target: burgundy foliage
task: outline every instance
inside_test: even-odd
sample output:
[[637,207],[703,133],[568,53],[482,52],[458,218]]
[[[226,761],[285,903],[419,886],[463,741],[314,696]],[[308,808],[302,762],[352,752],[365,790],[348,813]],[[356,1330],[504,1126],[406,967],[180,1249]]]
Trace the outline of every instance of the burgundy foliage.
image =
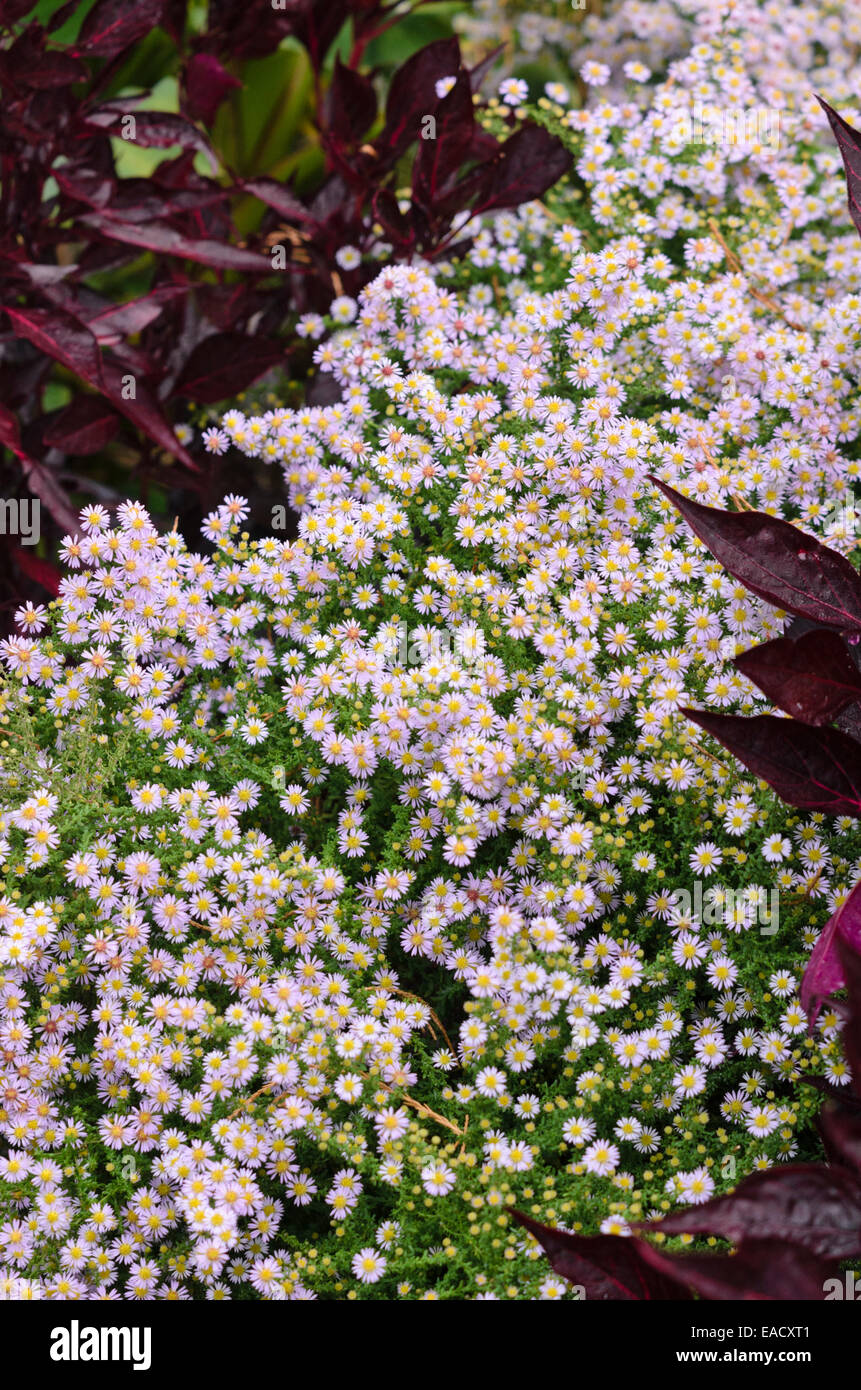
[[[107,449],[135,462],[136,490],[154,479],[173,488],[169,507],[183,516],[213,505],[220,480],[209,456],[192,457],[173,431],[192,403],[228,401],[278,365],[301,377],[311,366],[308,345],[288,336],[293,314],[326,311],[337,293],[355,295],[378,268],[376,221],[395,258],[436,257],[464,248],[455,226],[472,213],[513,206],[541,196],[571,162],[558,140],[531,124],[500,141],[480,129],[473,98],[486,65],[467,71],[455,38],[428,43],[395,73],[382,111],[373,75],[359,69],[366,46],[400,17],[382,0],[232,0],[210,0],[206,30],[186,40],[186,0],[96,0],[73,44],[59,44],[54,36],[77,8],[72,2],[42,25],[20,0],[0,0],[0,442],[7,452],[0,476],[3,496],[38,495],[49,541],[74,528],[81,497],[113,503],[130,491],[127,473],[119,491],[99,480],[85,460]],[[212,145],[212,125],[223,102],[240,83],[243,62],[268,55],[289,34],[305,45],[314,71],[318,129],[327,169],[306,196],[266,175],[241,179],[224,167]],[[141,98],[110,99],[111,82],[157,26],[178,46],[180,114],[140,109]],[[147,178],[121,177],[111,139],[124,136],[128,116],[134,116],[134,141],[147,149],[179,148]],[[58,576],[50,563],[4,546],[0,583],[33,594],[26,581],[51,589]],[[258,201],[258,229],[242,237],[233,210],[250,196]],[[143,263],[147,291],[124,303],[113,288],[131,266],[139,283]],[[71,391],[71,402],[58,411],[43,401],[47,386],[59,382]],[[360,266],[339,271],[334,253],[348,243],[364,253]],[[348,60],[331,62],[331,47],[349,21],[352,43]],[[393,191],[408,182],[412,163],[412,201],[400,208]],[[443,76],[456,79],[451,92],[439,99],[435,86]],[[422,122],[432,116],[437,139],[422,140]],[[275,269],[272,247],[281,243],[286,269]]]
[[821,98],[817,98],[826,114],[843,159],[847,183],[848,206],[856,228],[861,235],[861,136],[826,102]]

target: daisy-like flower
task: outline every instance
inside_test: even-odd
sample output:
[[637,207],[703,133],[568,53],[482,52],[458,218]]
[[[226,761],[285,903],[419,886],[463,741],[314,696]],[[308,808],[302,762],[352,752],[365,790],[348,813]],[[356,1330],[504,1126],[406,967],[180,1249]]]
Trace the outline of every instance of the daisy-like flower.
[[225,431],[216,427],[210,427],[203,431],[202,438],[203,445],[207,452],[218,454],[224,454],[228,449],[230,442],[229,437]]
[[283,795],[279,799],[279,804],[284,810],[293,815],[300,815],[307,811],[309,804],[307,793],[304,788],[297,784],[289,784],[285,787]]
[[383,1276],[386,1270],[387,1264],[385,1256],[372,1247],[364,1247],[352,1258],[352,1269],[355,1276],[361,1282],[367,1284],[377,1283]]
[[620,1158],[620,1152],[617,1146],[602,1139],[597,1139],[584,1150],[583,1161],[587,1172],[600,1176],[606,1176],[614,1172],[618,1165]]
[[686,1204],[702,1204],[710,1200],[714,1191],[714,1180],[706,1167],[700,1167],[688,1172],[683,1172],[676,1175],[677,1179],[679,1200]]
[[444,1161],[426,1164],[421,1171],[421,1180],[426,1192],[433,1197],[444,1196],[454,1188],[456,1179],[453,1171]]
[[723,854],[717,845],[712,842],[702,842],[695,846],[689,857],[689,865],[692,870],[706,877],[710,877],[723,862]]
[[527,100],[529,91],[527,83],[523,79],[506,78],[499,84],[498,93],[500,98],[507,106],[518,106]]
[[770,836],[763,843],[761,850],[763,858],[769,863],[779,863],[786,859],[791,853],[792,846],[789,840],[784,836],[778,833]]

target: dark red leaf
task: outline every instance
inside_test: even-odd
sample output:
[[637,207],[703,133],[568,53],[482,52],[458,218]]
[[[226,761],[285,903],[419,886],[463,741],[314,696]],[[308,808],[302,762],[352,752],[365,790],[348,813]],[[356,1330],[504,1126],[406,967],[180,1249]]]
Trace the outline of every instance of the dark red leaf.
[[861,233],[861,137],[822,97],[816,97],[825,112],[842,156],[847,185],[848,205],[852,219],[860,235]]
[[848,997],[848,1015],[844,1023],[842,1034],[842,1046],[852,1074],[852,1084],[855,1094],[861,1098],[861,933],[857,919],[844,914],[839,922],[837,931],[838,947],[844,983]]
[[128,396],[125,379],[128,375],[116,363],[105,360],[103,368],[105,394],[115,407],[162,449],[185,464],[190,471],[198,474],[201,470],[175,436],[157,401],[140,377],[134,380],[134,398]]
[[12,451],[17,457],[21,457],[21,445],[19,425],[17,419],[11,411],[0,403],[0,443]]
[[[161,448],[182,461],[191,471],[200,472],[199,467],[176,438],[157,402],[139,377],[129,384],[125,378],[129,375],[118,364],[102,358],[95,337],[84,325],[62,310],[30,310],[25,312],[7,309],[19,332],[51,356],[103,392],[119,411],[128,418]],[[130,396],[129,386],[134,388],[134,395]]]
[[0,7],[0,23],[5,27],[10,28],[34,9],[36,0],[2,0]]
[[674,505],[724,568],[760,597],[785,610],[844,631],[861,631],[861,578],[846,558],[784,520],[758,512],[733,513],[692,501],[650,474],[651,479]]
[[79,529],[78,517],[65,490],[59,483],[54,472],[41,462],[26,455],[19,455],[27,485],[45,506],[53,518],[64,531],[73,533]]
[[861,1255],[861,1182],[848,1170],[813,1164],[800,1164],[756,1172],[744,1179],[732,1193],[717,1197],[704,1204],[679,1209],[658,1222],[644,1224],[640,1229],[674,1235],[685,1233],[717,1236],[737,1245],[744,1240],[788,1241],[820,1257],[839,1260]]
[[87,323],[101,344],[115,344],[122,341],[123,336],[137,334],[160,316],[168,304],[188,294],[189,286],[167,285],[157,288],[148,294],[122,304],[111,306],[89,317]]
[[376,145],[394,158],[420,136],[421,117],[436,111],[439,100],[436,94],[436,83],[444,77],[457,75],[461,68],[460,46],[456,37],[447,37],[427,44],[404,63],[392,76],[387,97],[385,127]]
[[801,1003],[813,1024],[825,999],[845,984],[839,942],[840,938],[853,944],[856,949],[861,949],[861,884],[856,884],[843,904],[834,913],[822,929],[804,972],[800,994]]
[[161,21],[161,25],[176,43],[181,46],[184,38],[187,16],[188,5],[187,0],[165,0]]
[[19,274],[26,276],[31,284],[41,289],[55,285],[76,275],[77,269],[74,265],[64,266],[49,265],[30,262],[25,259],[16,260],[2,252],[0,253],[7,262],[7,271],[10,275]]
[[[38,90],[45,90],[58,87],[63,87],[82,80],[87,76],[87,68],[68,53],[58,50],[48,50],[39,56],[38,63],[23,72],[22,77],[28,87]],[[15,62],[14,48],[9,59]]]
[[207,155],[214,171],[219,166],[208,140],[190,121],[175,113],[135,109],[130,103],[115,102],[92,110],[87,114],[85,125],[119,136],[123,128],[123,123],[128,116],[134,119],[134,133],[129,142],[145,148],[169,148],[176,145],[184,149],[199,150]]
[[225,332],[212,335],[201,342],[191,353],[173,389],[174,393],[205,404],[221,401],[244,390],[274,365],[285,362],[285,349],[282,343],[234,332]]
[[[79,0],[67,0],[66,4],[60,6],[60,8],[53,12],[50,18],[45,21],[47,31],[51,33],[55,32],[64,25],[69,18],[75,13],[79,6]],[[32,8],[32,2],[29,7]]]
[[322,0],[287,0],[287,9],[295,11],[294,32],[308,51],[313,66],[317,72],[321,69],[326,53],[354,7],[354,0]]
[[843,1164],[861,1178],[861,1113],[829,1100],[823,1108],[818,1117],[829,1162]]
[[5,311],[11,320],[18,334],[26,338],[41,350],[93,385],[102,388],[101,357],[95,337],[81,322],[61,308],[16,310],[8,306]]
[[543,1247],[553,1269],[568,1281],[583,1286],[587,1300],[612,1300],[621,1301],[687,1299],[692,1297],[682,1280],[671,1273],[657,1270],[645,1256],[650,1247],[636,1238],[605,1235],[586,1237],[562,1232],[537,1222],[516,1210],[511,1214]]
[[112,57],[148,34],[151,29],[158,25],[162,13],[164,0],[99,0],[84,21],[72,53],[90,56]]
[[799,720],[818,725],[831,723],[846,706],[861,699],[861,676],[840,635],[832,630],[818,628],[795,639],[786,635],[737,656],[734,663],[739,670],[759,687],[770,701]]
[[310,221],[311,216],[308,210],[286,186],[269,177],[260,177],[255,179],[245,180],[241,185],[243,191],[256,197],[276,211],[287,221]]
[[190,58],[184,70],[184,83],[186,106],[191,118],[202,120],[208,127],[214,120],[217,111],[230,89],[241,88],[242,83],[225,69],[215,56],[207,53],[199,53]]
[[496,60],[505,50],[506,45],[502,43],[490,51],[476,64],[469,71],[470,82],[473,93],[478,92],[482,82]]
[[[282,39],[289,35],[298,37],[304,11],[308,8],[310,0],[277,0],[277,5],[271,0],[209,0],[205,34],[208,45],[231,59],[255,58],[264,56],[277,48]],[[323,0],[331,10],[339,10],[346,0]],[[173,8],[178,0],[168,0],[169,7]]]
[[761,715],[747,718],[685,708],[682,712],[718,740],[753,773],[767,782],[783,800],[802,809],[857,816],[861,813],[861,744],[837,729],[818,727],[770,715]]
[[416,240],[411,214],[402,212],[395,194],[388,189],[379,189],[374,198],[373,209],[375,218],[381,225],[386,237],[394,246],[400,255],[404,255],[408,247]]
[[330,86],[326,95],[324,108],[328,133],[334,140],[345,145],[356,145],[376,118],[377,111],[377,100],[373,83],[370,78],[347,66],[337,57]]
[[107,208],[111,203],[116,191],[116,181],[91,170],[64,166],[54,171],[54,176],[61,190],[70,197],[82,202],[95,209]]
[[253,271],[260,274],[271,272],[271,261],[260,254],[214,240],[196,239],[185,237],[167,225],[153,222],[142,225],[119,221],[109,216],[92,213],[79,218],[80,222],[92,227],[108,238],[143,249],[180,257],[220,269]]
[[459,172],[472,142],[474,124],[473,103],[469,77],[465,71],[461,71],[453,87],[435,109],[436,138],[420,140],[413,170],[412,192],[414,201],[432,215],[436,201],[448,182]]
[[102,397],[78,395],[71,404],[52,416],[42,435],[45,445],[56,447],[71,455],[86,455],[99,452],[116,434],[119,424],[118,416]]
[[539,198],[568,171],[573,159],[559,139],[535,124],[525,124],[504,142],[493,161],[478,201],[476,212],[517,207],[523,203]]

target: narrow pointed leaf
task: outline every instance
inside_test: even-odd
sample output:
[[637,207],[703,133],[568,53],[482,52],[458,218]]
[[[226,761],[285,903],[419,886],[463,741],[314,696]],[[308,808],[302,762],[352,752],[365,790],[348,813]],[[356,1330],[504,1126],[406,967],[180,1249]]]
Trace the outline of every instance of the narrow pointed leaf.
[[258,178],[246,180],[241,184],[243,191],[254,196],[277,212],[288,222],[298,221],[305,222],[312,220],[309,211],[288,187],[271,178],[262,176]]
[[505,50],[506,45],[502,43],[488,53],[473,67],[469,71],[470,82],[473,93],[478,92],[485,77],[496,61]]
[[686,1299],[691,1297],[683,1281],[672,1273],[654,1268],[646,1256],[646,1242],[633,1238],[604,1235],[585,1237],[563,1232],[537,1222],[515,1210],[512,1215],[543,1247],[553,1269],[563,1277],[585,1289],[587,1300],[624,1301]]
[[61,308],[45,309],[14,309],[6,306],[5,311],[20,335],[26,338],[42,351],[91,384],[100,388],[102,384],[101,357],[96,339],[85,325]]
[[708,1301],[817,1300],[822,1299],[825,1280],[838,1274],[839,1261],[825,1260],[797,1246],[778,1239],[745,1239],[732,1255],[673,1255],[649,1245],[645,1258],[656,1270],[683,1281],[703,1299]]
[[817,629],[795,639],[786,635],[736,656],[734,663],[741,673],[754,682],[772,703],[803,722],[819,725],[831,723],[847,706],[861,699],[861,675],[840,635],[830,629]]
[[129,399],[124,389],[126,373],[115,362],[105,361],[103,372],[105,393],[116,409],[122,413],[159,447],[183,463],[191,471],[199,474],[201,470],[175,436],[156,399],[143,381],[135,379],[135,396]]
[[69,532],[75,532],[79,527],[78,518],[67,493],[58,481],[55,472],[40,461],[23,454],[19,455],[28,489],[37,496],[60,527]]
[[840,730],[813,726],[771,715],[761,715],[748,718],[685,708],[681,712],[718,740],[748,769],[771,786],[784,801],[803,810],[822,811],[832,815],[861,815],[861,744]]
[[207,155],[213,170],[217,170],[218,164],[215,154],[205,136],[186,117],[170,112],[130,109],[121,102],[104,105],[89,112],[85,124],[118,136],[124,120],[128,116],[133,116],[135,122],[133,143],[144,148],[166,149],[176,145],[186,149],[195,149]]
[[97,4],[90,11],[85,19],[72,52],[89,56],[112,57],[144,37],[159,23],[164,5],[164,0],[107,0],[97,0]]
[[286,361],[285,347],[282,343],[236,332],[212,334],[196,346],[190,355],[173,389],[175,394],[208,404],[227,399],[244,390],[275,365]]
[[861,1182],[849,1171],[820,1164],[801,1164],[754,1173],[743,1180],[733,1192],[700,1205],[679,1209],[658,1222],[644,1224],[640,1229],[672,1235],[686,1233],[718,1236],[736,1245],[746,1239],[787,1241],[823,1258],[842,1260],[861,1254]]
[[855,130],[827,103],[821,97],[817,98],[828,119],[842,156],[847,185],[848,207],[857,230],[861,233],[861,135]]
[[19,461],[28,486],[41,501],[58,524],[68,530],[74,529],[78,523],[66,492],[57,481],[56,476],[46,465],[30,456],[22,447],[17,418],[5,407],[0,404],[0,443],[12,451]]
[[141,225],[118,220],[109,216],[92,213],[79,218],[81,222],[92,227],[108,238],[143,249],[184,258],[216,268],[228,270],[245,270],[262,274],[271,272],[271,261],[263,255],[213,240],[196,239],[183,236],[167,225],[151,222]]
[[189,287],[184,285],[167,285],[158,288],[145,295],[118,305],[111,305],[88,318],[87,325],[101,344],[119,344],[125,336],[139,333],[163,313],[167,305],[189,293]]
[[824,1000],[844,985],[845,981],[839,942],[841,938],[861,951],[861,882],[854,887],[844,903],[837,909],[822,929],[804,972],[800,994],[802,1006],[810,1017],[811,1026],[815,1021]]

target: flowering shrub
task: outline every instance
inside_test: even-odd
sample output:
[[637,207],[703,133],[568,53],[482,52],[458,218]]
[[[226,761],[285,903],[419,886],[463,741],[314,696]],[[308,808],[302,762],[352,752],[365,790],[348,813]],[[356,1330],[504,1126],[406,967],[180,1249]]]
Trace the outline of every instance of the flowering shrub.
[[[230,399],[277,366],[303,378],[320,310],[343,308],[386,259],[456,250],[469,214],[517,205],[540,195],[567,167],[568,157],[554,136],[511,115],[501,140],[482,129],[477,91],[488,62],[465,69],[455,37],[429,42],[393,72],[382,103],[371,75],[359,69],[368,44],[405,16],[380,3],[305,0],[279,12],[268,1],[212,6],[206,30],[197,33],[183,6],[99,0],[72,40],[60,41],[72,7],[65,6],[44,25],[14,3],[0,8],[0,70],[6,95],[0,125],[5,160],[0,208],[0,270],[4,282],[0,344],[0,444],[9,454],[0,474],[4,495],[35,494],[58,538],[75,523],[74,494],[115,502],[123,495],[112,486],[119,461],[143,485],[176,486],[168,514],[200,514],[213,480],[189,451],[188,409]],[[243,139],[254,127],[235,93],[246,86],[259,103],[265,54],[292,80],[291,101],[319,131],[301,169],[296,153],[297,131],[282,119],[271,121],[249,155]],[[12,593],[22,576],[56,593],[57,572],[19,544],[0,557]],[[158,82],[141,92],[141,39],[158,23],[176,46],[170,62],[159,48]],[[346,25],[354,40],[345,62],[333,50]],[[155,156],[145,179],[128,157]],[[287,171],[305,177],[301,193],[283,178]],[[410,197],[395,197],[411,165]],[[288,37],[294,49],[272,53]]]
[[[87,508],[62,549],[67,572],[54,605],[19,609],[21,635],[4,644],[2,1021],[3,1263],[9,1282],[57,1298],[555,1298],[567,1293],[508,1212],[610,1237],[680,1205],[700,1205],[794,1156],[816,1156],[814,1078],[844,1089],[850,1075],[833,1006],[809,1029],[797,986],[821,925],[846,899],[861,865],[855,819],[792,815],[764,785],[714,756],[678,711],[691,703],[754,715],[770,703],[731,662],[738,649],[781,634],[787,615],[729,578],[649,481],[649,474],[702,503],[742,502],[804,523],[849,554],[856,544],[834,512],[857,478],[858,244],[847,231],[838,158],[814,101],[781,122],[782,146],[697,148],[685,123],[694,99],[718,103],[730,70],[741,92],[746,76],[731,23],[641,98],[598,102],[574,111],[550,94],[533,113],[572,153],[575,172],[538,203],[488,219],[461,260],[384,268],[314,351],[340,398],[325,406],[242,405],[203,433],[206,447],[229,462],[268,461],[285,485],[268,537],[250,537],[245,500],[233,493],[205,519],[200,553],[175,532],[159,533],[140,504]],[[296,538],[279,536],[288,502],[300,518]],[[504,85],[492,120],[521,94]]]

